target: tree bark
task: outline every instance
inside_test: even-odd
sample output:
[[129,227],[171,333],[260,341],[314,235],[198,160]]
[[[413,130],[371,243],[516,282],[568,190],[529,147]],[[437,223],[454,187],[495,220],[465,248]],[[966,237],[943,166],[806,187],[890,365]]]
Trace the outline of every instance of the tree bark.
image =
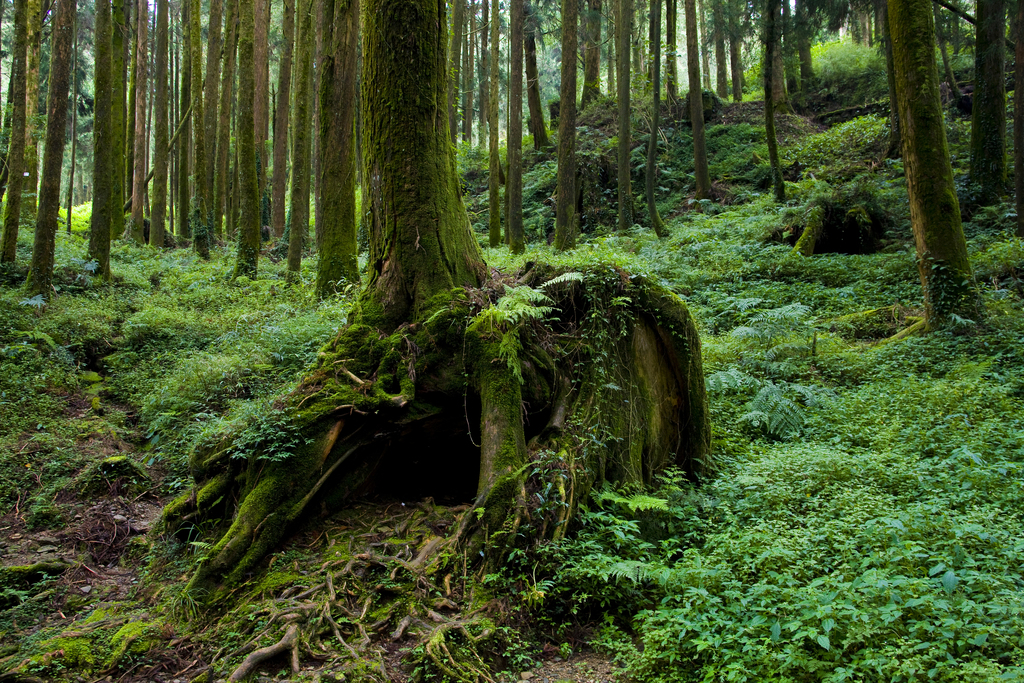
[[29,10],[27,0],[15,0],[14,11],[14,34],[11,78],[14,84],[13,91],[12,123],[8,157],[9,180],[8,193],[3,220],[3,232],[0,241],[0,263],[15,263],[16,251],[21,214],[22,190],[24,183],[25,151],[27,105],[26,92]]
[[[194,117],[190,117],[186,123],[178,142],[178,221],[177,234],[180,238],[192,239],[190,205],[192,193],[189,187],[191,144]],[[190,0],[181,2],[181,17],[182,39],[180,58],[181,65],[180,72],[181,79],[179,112],[189,111],[191,104],[191,49],[189,11]]]
[[938,5],[933,3],[933,17],[936,28],[936,39],[938,43],[940,54],[947,83],[950,89],[952,97],[958,99],[961,93],[954,74],[952,70],[948,54],[946,39],[944,31],[942,29],[941,17]]
[[893,48],[905,170],[913,230],[918,257],[918,266],[924,293],[927,327],[935,327],[949,315],[972,307],[970,292],[972,279],[948,149],[939,93],[938,75],[934,53],[934,25],[929,0],[888,0],[889,27]]
[[489,139],[489,115],[488,111],[489,103],[490,73],[489,66],[490,52],[488,46],[488,37],[490,32],[489,15],[490,4],[488,0],[481,0],[480,46],[479,53],[479,92],[478,96],[479,104],[479,120],[478,124],[479,136],[479,146],[484,146]]
[[712,90],[711,80],[710,59],[710,52],[708,48],[710,44],[704,0],[697,0],[697,14],[699,30],[698,47],[703,89],[710,91]]
[[[123,190],[125,202],[133,192],[134,184],[135,162],[136,121],[137,109],[136,100],[137,94],[138,48],[137,33],[131,13],[133,3],[141,4],[142,0],[129,0],[125,6],[125,52],[130,55],[128,59],[128,76],[126,88],[127,98],[127,106],[125,116],[124,147],[125,171]],[[130,223],[126,223],[126,230],[116,237],[129,237],[134,239]]]
[[667,237],[668,233],[658,211],[655,199],[657,165],[657,149],[659,133],[661,97],[661,0],[652,0],[650,20],[650,43],[653,49],[652,62],[653,77],[652,100],[652,116],[645,171],[645,184],[648,213],[655,232],[659,238]]
[[112,107],[114,100],[112,66],[112,24],[110,0],[97,0],[95,8],[94,63],[93,182],[93,190],[88,253],[88,258],[97,262],[97,275],[104,280],[110,279],[111,208],[114,204],[111,197],[114,187],[115,169],[114,165],[115,147],[111,144],[113,116]]
[[448,90],[448,111],[451,141],[457,144],[459,119],[458,115],[459,95],[461,83],[460,78],[460,64],[466,0],[453,0],[453,6],[452,31],[453,33],[450,46],[450,61],[449,68],[451,72],[451,77]]
[[23,222],[35,221],[37,211],[37,194],[39,186],[39,169],[38,146],[39,133],[36,129],[35,120],[39,112],[40,68],[43,20],[41,0],[29,0],[26,87],[27,108],[26,113],[25,171],[29,175],[25,176],[21,212]]
[[500,167],[498,122],[499,100],[499,34],[500,20],[498,0],[492,0],[490,32],[490,87],[488,108],[489,118],[489,222],[489,246],[494,249],[501,243],[501,212],[499,192],[499,181]]
[[122,151],[126,149],[126,112],[127,100],[125,70],[127,61],[125,55],[128,43],[124,41],[129,29],[128,16],[131,6],[125,4],[124,0],[112,0],[112,43],[111,60],[112,82],[111,86],[113,94],[111,123],[112,129],[111,142],[115,151],[113,155],[113,186],[110,198],[111,203],[110,214],[111,239],[119,239],[125,233],[125,215],[123,209],[126,191],[127,158]]
[[531,16],[528,21],[531,25],[525,33],[525,68],[527,83],[527,97],[529,112],[529,122],[528,127],[533,137],[535,150],[539,152],[549,147],[550,143],[547,127],[544,118],[539,81],[536,48],[536,35],[539,28],[534,22],[539,20]]
[[356,166],[355,131],[356,66],[359,22],[359,0],[324,0],[323,49],[320,70],[318,119],[320,123],[321,185],[324,228],[318,263],[316,287],[317,297],[324,298],[343,288],[344,283],[357,283],[359,279],[357,258],[355,194]]
[[[522,150],[523,63],[524,51],[524,21],[523,0],[511,0],[510,51],[511,51],[507,148],[509,172],[506,188],[508,200],[508,240],[511,253],[522,253],[525,249],[525,238],[522,211],[522,189],[523,185]],[[575,23],[568,25],[563,22],[563,42],[567,33],[572,34],[574,47],[575,47]],[[575,70],[572,79],[573,91],[573,104],[575,104]],[[575,49],[571,53],[574,57],[572,61],[575,69]]]
[[[785,202],[785,188],[778,151],[778,144],[775,127],[775,103],[773,95],[776,90],[775,81],[780,75],[775,68],[764,68],[764,99],[766,138],[767,138],[775,199],[777,203]],[[764,35],[763,39],[764,49],[764,65],[770,65],[774,63],[778,46],[778,29],[777,22],[780,0],[767,0],[765,4]]]
[[[72,114],[71,135],[72,139],[67,198],[67,210],[66,214],[67,226],[67,234],[72,235],[72,213],[74,197],[76,166],[77,136],[78,88],[77,74],[78,70],[78,31],[77,6],[74,21],[74,28],[73,59],[71,75],[72,81],[72,97],[71,102]],[[2,16],[2,10],[0,10],[0,16]]]
[[[811,47],[811,27],[808,15],[807,0],[796,0],[794,29],[797,46],[800,68],[800,91],[806,91],[814,77]],[[876,0],[880,5],[884,5],[884,0]],[[879,16],[880,24],[883,18]]]
[[774,110],[781,113],[791,113],[786,87],[785,71],[783,57],[783,48],[782,37],[783,27],[781,19],[781,2],[774,5],[776,9],[775,15],[766,19],[771,21],[774,28],[771,41],[772,45],[772,59],[764,62],[771,65],[772,77],[771,76],[772,90],[771,97]]
[[[254,67],[255,71],[254,90],[254,117],[255,133],[254,144],[257,157],[259,215],[258,222],[260,228],[263,224],[262,201],[268,180],[269,160],[266,147],[269,123],[269,42],[270,0],[255,0],[254,15]],[[244,185],[247,172],[243,166],[239,171]],[[241,61],[241,51],[238,60]]]
[[292,128],[292,168],[290,192],[290,210],[288,218],[288,278],[296,282],[300,273],[302,250],[308,238],[309,229],[310,145],[310,112],[312,96],[313,21],[312,12],[313,0],[297,0],[296,35],[297,56],[295,66],[295,93]]
[[155,70],[154,163],[150,237],[150,244],[162,249],[165,243],[169,140],[168,105],[168,49],[169,15],[168,0],[157,0],[157,9]]
[[970,180],[979,187],[979,200],[983,205],[997,202],[1005,190],[1006,174],[1005,136],[1006,132],[1004,54],[1005,10],[1004,0],[978,0],[975,49],[975,89],[973,93],[970,162]]
[[619,12],[616,19],[618,120],[618,152],[617,156],[618,198],[618,230],[624,232],[633,226],[633,200],[631,186],[630,152],[631,148],[630,130],[631,126],[630,89],[631,82],[630,67],[630,41],[632,33],[633,0],[619,0],[618,5]]
[[723,99],[728,98],[728,66],[726,54],[725,37],[727,32],[722,4],[725,0],[713,0],[713,26],[716,67],[716,93]]
[[699,200],[710,198],[711,186],[704,133],[703,102],[699,56],[700,51],[698,42],[697,27],[696,4],[695,0],[685,0],[687,43],[688,80],[689,90],[688,97],[694,149],[695,197]]
[[601,17],[602,5],[601,0],[587,0],[587,11],[584,21],[585,30],[584,55],[584,79],[580,106],[581,110],[586,108],[588,104],[600,96],[600,56],[601,34]]
[[678,76],[677,29],[678,21],[677,12],[678,0],[666,0],[666,89],[669,106],[674,109],[678,100]]
[[291,81],[295,16],[295,0],[284,0],[283,47],[279,65],[274,133],[274,154],[272,200],[272,227],[275,235],[280,238],[284,233],[286,213],[285,199],[288,182],[288,124],[290,111]]
[[477,27],[476,12],[476,0],[469,0],[469,20],[470,30],[464,39],[464,53],[463,84],[462,88],[463,104],[462,140],[472,144],[473,100],[474,89],[473,76],[476,65],[475,52]]
[[238,0],[239,22],[238,63],[238,90],[236,131],[237,139],[237,179],[239,212],[238,249],[236,258],[235,275],[255,279],[261,239],[261,220],[259,182],[257,177],[259,132],[258,110],[260,59],[257,54],[260,38],[259,16],[255,13],[262,0],[248,0]]
[[901,145],[899,111],[897,103],[897,94],[892,42],[889,27],[888,12],[886,0],[878,0],[879,23],[881,30],[880,38],[883,44],[883,48],[886,60],[886,65],[889,100],[889,140],[885,158],[898,158],[901,153]]
[[1014,81],[1014,107],[1013,122],[1015,201],[1017,217],[1016,222],[1016,236],[1024,238],[1024,2],[1018,0],[1016,8],[1014,26],[1015,52]]
[[730,32],[730,62],[733,102],[741,102],[743,98],[742,36],[739,27],[739,17],[735,16],[733,12],[730,12],[729,22]]
[[201,0],[190,0],[190,8],[189,19],[190,23],[191,79],[191,117],[193,134],[193,171],[195,179],[190,209],[190,215],[195,251],[203,259],[209,259],[209,231],[207,202],[208,190],[201,178],[206,166],[205,137],[202,124],[205,119],[203,95],[202,45],[201,40]]
[[226,0],[224,55],[224,65],[220,90],[220,104],[218,108],[218,140],[216,148],[217,168],[214,188],[213,219],[215,234],[221,235],[224,216],[227,210],[228,190],[230,183],[231,112],[232,108],[238,33],[237,0]]
[[221,60],[224,47],[222,39],[221,24],[223,20],[223,0],[210,0],[209,9],[206,71],[204,77],[204,118],[201,123],[205,140],[206,166],[203,170],[207,191],[207,209],[204,219],[210,226],[217,237],[221,237],[219,221],[214,219],[213,214],[217,212],[216,205],[215,179],[218,159],[218,110]]
[[555,239],[554,245],[557,252],[574,248],[578,232],[579,218],[576,209],[576,175],[577,171],[575,153],[576,137],[577,37],[578,13],[576,0],[562,0],[561,9],[562,35],[561,58],[561,79],[559,117]]
[[29,293],[49,298],[52,290],[55,241],[58,228],[61,178],[66,134],[68,100],[71,72],[73,35],[75,27],[76,2],[60,2],[57,7],[51,26],[49,83],[47,98],[47,124],[38,215],[36,221],[33,250],[28,280]]
[[132,178],[131,238],[141,245],[145,240],[144,230],[145,210],[145,202],[143,198],[145,193],[147,169],[146,149],[148,142],[146,123],[148,80],[148,2],[140,0],[137,7],[136,18],[135,70],[133,79],[135,90],[135,115],[133,171]]

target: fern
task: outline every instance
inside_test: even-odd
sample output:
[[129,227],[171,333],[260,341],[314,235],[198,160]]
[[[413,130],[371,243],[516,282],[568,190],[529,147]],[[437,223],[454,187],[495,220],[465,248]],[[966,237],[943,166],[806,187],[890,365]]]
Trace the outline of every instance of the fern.
[[668,500],[663,498],[655,497],[643,493],[639,493],[626,497],[609,488],[605,488],[595,494],[595,499],[600,503],[611,503],[628,507],[631,512],[662,511],[668,511]]

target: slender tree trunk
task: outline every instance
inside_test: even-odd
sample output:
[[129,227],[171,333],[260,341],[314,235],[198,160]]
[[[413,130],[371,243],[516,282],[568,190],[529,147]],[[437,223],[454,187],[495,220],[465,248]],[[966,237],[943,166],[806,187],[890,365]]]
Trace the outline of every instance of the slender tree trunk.
[[[112,68],[112,23],[110,0],[97,0],[95,6],[94,60],[94,97],[92,203],[88,252],[88,259],[98,263],[96,272],[104,281],[110,278],[111,209],[114,205],[111,196],[114,186],[114,160],[116,147],[111,144],[114,94],[112,90],[113,81]],[[25,0],[18,0],[23,4]]]
[[601,20],[602,4],[601,0],[587,0],[587,11],[584,22],[585,30],[584,57],[584,78],[580,109],[585,109],[589,103],[600,96],[600,56],[601,34]]
[[38,215],[36,221],[33,250],[28,280],[28,287],[31,294],[51,297],[55,242],[58,229],[61,176],[66,135],[68,100],[75,26],[76,4],[73,0],[58,4],[51,26],[49,81],[47,99],[47,124]]
[[790,11],[790,1],[782,2],[781,21],[782,38],[780,43],[787,93],[794,93],[799,91],[799,82],[798,71],[793,69],[794,63],[793,57],[795,50],[794,25]]
[[489,116],[489,245],[493,249],[501,243],[501,213],[499,191],[499,181],[500,167],[498,117],[499,103],[499,36],[500,18],[498,0],[492,0],[490,32],[490,87],[488,108]]
[[946,137],[939,92],[938,74],[934,54],[934,24],[929,0],[888,0],[889,29],[893,47],[898,99],[902,129],[903,156],[911,214],[911,222],[918,254],[918,266],[924,293],[927,326],[932,327],[942,322],[949,314],[970,309],[973,305],[970,293],[973,278],[968,258]]
[[113,146],[113,186],[110,196],[111,205],[110,214],[111,239],[118,239],[124,234],[125,218],[123,207],[125,200],[125,181],[127,170],[127,159],[122,150],[126,150],[126,102],[127,98],[125,72],[126,64],[125,51],[129,46],[125,39],[128,29],[128,12],[130,7],[125,5],[124,0],[113,0],[112,7],[111,69],[112,75],[111,89],[113,93],[111,121],[112,130],[110,139]]
[[257,170],[259,162],[257,158],[260,126],[258,119],[259,79],[261,68],[261,57],[256,54],[260,43],[260,17],[257,11],[263,0],[248,0],[238,0],[239,22],[238,61],[238,108],[236,125],[237,137],[237,176],[236,181],[239,213],[238,246],[235,275],[255,279],[257,272],[257,263],[261,241],[260,197]]
[[221,25],[223,20],[223,0],[210,0],[209,13],[206,71],[204,81],[204,119],[202,123],[205,138],[206,166],[203,171],[207,190],[207,215],[203,218],[213,227],[215,236],[220,237],[219,222],[212,217],[216,210],[215,176],[218,157],[217,149],[218,139],[218,110],[221,60],[223,49]]
[[462,131],[463,141],[472,144],[473,99],[474,89],[473,76],[476,63],[475,47],[476,45],[477,21],[476,17],[477,13],[475,0],[471,0],[469,4],[469,19],[470,31],[465,37],[465,47],[466,61],[463,70],[463,127]]
[[209,231],[207,206],[208,188],[202,181],[201,175],[206,167],[205,139],[202,123],[205,119],[204,111],[201,30],[201,0],[190,0],[191,5],[189,17],[190,23],[191,60],[191,96],[193,140],[193,172],[195,177],[190,210],[195,252],[203,259],[209,259]]
[[[355,283],[359,281],[357,257],[355,194],[355,127],[356,69],[359,21],[359,0],[324,0],[323,57],[320,63],[319,102],[318,118],[320,123],[321,181],[324,229],[317,270],[316,290],[318,297],[324,298],[342,289],[344,283]],[[452,85],[459,84],[456,78]]]
[[697,13],[699,29],[699,34],[698,49],[700,56],[700,66],[701,70],[703,89],[710,91],[712,90],[711,80],[710,59],[710,51],[707,46],[710,44],[704,0],[697,0]]
[[791,113],[786,90],[785,73],[783,58],[783,47],[782,36],[783,28],[780,9],[782,2],[775,5],[775,15],[769,18],[775,28],[772,34],[772,60],[766,59],[765,63],[771,65],[772,103],[775,111],[781,113]]
[[893,57],[893,48],[888,26],[888,13],[886,0],[878,0],[877,10],[879,18],[880,35],[886,60],[886,65],[889,99],[889,140],[885,158],[899,158],[901,151],[900,128],[899,114]]
[[1004,56],[1005,10],[1004,0],[978,0],[975,49],[975,89],[973,95],[970,166],[970,180],[979,186],[981,204],[996,203],[1005,190],[1007,172],[1006,165],[1005,138],[1006,134]]
[[[123,190],[123,201],[127,201],[131,196],[134,188],[135,156],[137,99],[138,45],[134,23],[131,13],[132,3],[141,4],[143,0],[130,0],[126,3],[125,10],[126,39],[125,51],[130,54],[127,85],[127,102],[124,137],[125,171]],[[131,225],[126,223],[126,232],[115,237],[133,236],[131,232]]]
[[490,32],[489,15],[489,0],[481,0],[481,20],[479,60],[479,91],[478,98],[480,106],[478,127],[479,133],[479,146],[484,146],[487,142],[489,135],[489,115],[488,111],[489,99],[490,76],[489,65],[490,54],[488,46],[488,37]]
[[666,82],[667,98],[670,110],[675,109],[678,99],[678,76],[677,31],[678,21],[677,12],[678,0],[666,0]]
[[13,90],[12,125],[8,157],[9,179],[8,196],[5,206],[2,237],[0,241],[0,263],[14,263],[16,258],[16,248],[21,214],[22,190],[24,183],[26,124],[26,75],[27,67],[29,11],[27,0],[15,0],[14,11],[14,34],[11,78],[14,84]]
[[448,109],[450,132],[452,142],[457,143],[458,127],[459,118],[457,110],[459,101],[460,82],[460,61],[463,39],[464,19],[466,0],[453,0],[453,17],[452,21],[453,33],[450,48],[450,65],[451,77],[448,90]]
[[[508,200],[508,242],[512,253],[522,253],[525,249],[525,237],[522,212],[522,138],[524,27],[523,0],[511,0],[510,35],[510,72],[507,150],[509,169],[506,191]],[[573,36],[573,51],[563,53],[575,56],[575,23],[566,25],[563,13],[563,41],[570,32]],[[573,58],[572,99],[575,105],[575,60]]]
[[732,88],[732,96],[734,102],[741,102],[743,98],[742,36],[739,27],[739,17],[734,16],[730,11],[729,23],[730,29],[730,64]]
[[[74,34],[72,76],[72,97],[71,101],[72,115],[71,135],[72,140],[67,199],[67,210],[66,215],[68,236],[72,233],[72,213],[74,198],[77,140],[78,82],[77,76],[78,70],[78,31],[77,6],[76,8],[73,30]],[[0,9],[0,16],[2,16],[2,9]]]
[[221,235],[223,220],[225,214],[230,180],[231,115],[238,34],[237,0],[226,0],[224,55],[224,65],[220,90],[220,104],[218,108],[218,139],[216,148],[217,160],[217,169],[214,188],[215,195],[213,217],[215,234]]
[[[800,67],[800,91],[806,91],[814,77],[811,47],[811,28],[807,12],[807,0],[796,0],[794,29]],[[885,5],[885,0],[876,0],[881,5]],[[881,14],[879,16],[880,25],[882,20]]]
[[296,33],[295,92],[292,131],[292,168],[290,192],[290,210],[288,216],[288,279],[297,282],[300,273],[302,251],[309,233],[309,181],[310,173],[309,150],[312,65],[313,51],[312,47],[313,19],[312,14],[313,0],[297,0]]
[[169,140],[168,107],[168,49],[169,15],[168,0],[157,0],[156,47],[155,62],[154,163],[150,239],[150,244],[162,249],[165,244]]
[[701,79],[697,30],[696,0],[685,0],[687,42],[689,101],[689,107],[693,138],[695,179],[696,185],[695,198],[700,200],[709,198],[711,187],[704,132],[703,99],[701,88]]
[[942,28],[941,16],[939,6],[933,2],[932,8],[936,31],[936,39],[938,43],[940,54],[947,83],[953,97],[958,99],[960,96],[960,91],[954,74],[952,70],[947,48],[945,33]]
[[8,77],[8,83],[6,100],[8,104],[3,110],[3,118],[2,139],[8,141],[8,146],[0,151],[0,160],[2,160],[2,170],[0,170],[0,199],[2,199],[6,191],[9,180],[9,167],[8,163],[9,155],[9,142],[11,133],[12,121],[12,113],[13,91],[15,80],[13,77]]
[[1015,50],[1014,85],[1014,110],[1013,121],[1015,200],[1017,217],[1016,222],[1016,236],[1024,238],[1024,1],[1018,0],[1016,8],[1014,27]]
[[[766,135],[769,151],[769,156],[772,173],[774,193],[776,202],[781,203],[785,200],[785,188],[782,176],[775,125],[775,105],[773,94],[776,90],[774,81],[781,75],[774,68],[763,68],[764,77],[765,119]],[[775,58],[778,47],[778,28],[777,23],[780,0],[767,0],[765,4],[764,33],[764,64],[769,65],[774,63]]]
[[[255,0],[254,15],[254,66],[255,70],[254,93],[255,150],[257,155],[258,195],[260,205],[258,209],[258,227],[262,227],[262,200],[268,180],[269,159],[267,154],[266,145],[268,137],[269,117],[269,40],[270,0]],[[244,185],[248,171],[244,168],[245,160],[239,160],[243,165],[240,169],[243,197],[245,190]],[[241,65],[241,45],[239,51],[239,61]],[[242,16],[241,20],[246,21],[246,17]]]
[[21,213],[23,222],[31,222],[35,220],[37,212],[37,195],[39,184],[39,167],[38,146],[39,132],[35,126],[36,117],[39,112],[39,94],[41,82],[40,65],[42,45],[42,12],[40,0],[28,0],[29,13],[26,84],[27,92],[25,159],[25,175]]
[[539,81],[536,48],[536,26],[525,32],[525,67],[527,83],[527,96],[529,111],[529,129],[533,137],[535,150],[539,152],[550,146],[550,142],[547,128],[544,118]]
[[[191,191],[189,186],[191,143],[191,138],[194,127],[195,117],[193,112],[186,123],[178,142],[178,201],[179,209],[177,235],[187,240],[192,238],[191,219]],[[188,112],[191,107],[191,47],[189,10],[190,0],[181,2],[182,43],[180,47],[181,79],[179,112]]]
[[652,100],[652,116],[645,172],[645,186],[648,211],[652,226],[658,237],[667,237],[668,233],[658,211],[655,198],[657,167],[657,150],[660,120],[661,62],[661,0],[652,0],[650,20],[650,42],[653,51],[652,60],[653,77]]
[[[615,17],[618,11],[618,4],[619,0],[609,0],[609,11],[606,29],[608,37],[606,44],[607,76],[608,88],[608,93],[610,97],[617,94],[616,77],[617,64],[616,53],[616,40]],[[673,3],[676,0],[668,0]]]
[[632,33],[633,0],[619,0],[618,5],[619,11],[616,19],[617,39],[618,143],[617,157],[618,197],[618,229],[623,232],[631,228],[633,223],[633,201],[631,185],[630,153],[631,149],[630,68],[630,41]]
[[726,47],[725,38],[727,31],[724,17],[723,4],[724,0],[713,0],[713,28],[715,49],[716,71],[716,91],[719,97],[724,99],[728,97],[728,63],[726,55]]
[[139,0],[136,15],[136,32],[134,84],[135,88],[134,168],[132,178],[131,237],[138,243],[144,243],[145,200],[144,199],[147,171],[146,147],[148,143],[146,124],[148,77],[148,56],[147,52],[148,30],[148,2]]
[[273,215],[272,226],[275,236],[282,237],[285,226],[285,197],[288,184],[287,155],[289,107],[291,91],[291,78],[294,37],[295,11],[295,0],[284,0],[283,49],[279,64],[274,134],[274,160],[272,205]]
[[[556,220],[554,245],[557,252],[574,248],[580,219],[576,211],[576,174],[577,170],[575,154],[576,138],[577,38],[578,12],[576,0],[562,0],[561,9],[562,34],[561,55],[561,80],[559,113],[557,182],[556,199]],[[584,98],[586,98],[586,82],[584,88]]]

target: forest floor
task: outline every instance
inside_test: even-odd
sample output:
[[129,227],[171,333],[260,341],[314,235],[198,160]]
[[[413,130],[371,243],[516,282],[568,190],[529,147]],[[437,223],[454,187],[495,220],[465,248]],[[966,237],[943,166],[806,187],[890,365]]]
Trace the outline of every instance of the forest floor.
[[[212,681],[227,677],[252,650],[278,642],[291,615],[333,608],[347,652],[324,620],[323,636],[302,644],[298,675],[283,655],[256,669],[257,680],[456,681],[437,661],[440,641],[466,678],[545,681],[876,680],[974,682],[1024,679],[1024,526],[1020,504],[1024,497],[1024,244],[1012,235],[1010,205],[968,209],[965,226],[978,285],[978,315],[931,334],[897,338],[922,309],[900,161],[879,159],[889,134],[884,119],[870,115],[827,128],[806,118],[784,119],[788,201],[777,205],[766,192],[765,146],[756,103],[731,104],[708,128],[709,159],[722,193],[720,202],[693,201],[689,133],[668,121],[660,163],[659,208],[672,234],[660,241],[640,224],[622,235],[609,231],[614,193],[598,173],[587,190],[595,203],[578,250],[557,255],[546,245],[555,167],[545,154],[531,158],[523,188],[531,246],[523,256],[485,249],[487,264],[509,274],[539,260],[567,269],[638,273],[665,284],[685,299],[700,327],[713,421],[715,476],[695,483],[670,470],[643,491],[598,490],[568,539],[516,555],[487,575],[445,543],[460,507],[429,500],[372,500],[311,526],[276,551],[225,603],[211,610],[184,590],[189,573],[210,546],[203,532],[180,542],[154,532],[162,505],[190,489],[187,456],[193,447],[267,416],[271,399],[288,389],[321,346],[345,324],[352,292],[321,302],[312,297],[313,259],[304,260],[302,284],[286,285],[282,263],[263,259],[259,280],[232,279],[233,251],[223,245],[204,263],[185,249],[161,252],[118,242],[113,252],[114,285],[97,285],[83,256],[89,207],[76,208],[74,232],[57,239],[57,298],[46,304],[22,294],[23,270],[0,271],[0,381],[0,673],[0,680]],[[865,253],[793,254],[792,242],[817,210],[837,235],[852,230]],[[483,216],[485,174],[477,150],[459,150],[471,216]],[[580,147],[593,168],[609,168],[611,130],[594,127]],[[967,159],[964,121],[950,118],[948,131],[959,175]],[[32,237],[23,230],[18,261],[27,263]]]

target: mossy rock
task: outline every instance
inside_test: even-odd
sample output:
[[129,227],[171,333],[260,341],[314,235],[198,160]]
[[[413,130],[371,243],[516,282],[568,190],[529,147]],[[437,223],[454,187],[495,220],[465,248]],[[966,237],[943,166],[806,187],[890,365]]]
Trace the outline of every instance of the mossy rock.
[[901,327],[901,312],[899,306],[894,305],[850,314],[834,318],[828,322],[830,331],[845,337],[856,339],[883,339],[895,334]]
[[108,493],[132,495],[136,495],[148,489],[152,483],[150,478],[143,467],[127,456],[112,456],[91,465],[78,475],[75,480],[74,485],[80,494],[101,494]]
[[[702,89],[703,117],[705,123],[709,123],[721,115],[724,104],[723,100],[714,92]],[[673,118],[686,123],[690,123],[690,117],[688,93],[681,94],[676,103],[672,105],[668,113]]]
[[20,593],[25,593],[36,584],[49,579],[58,577],[72,565],[58,561],[24,565],[0,567],[0,609],[4,609],[20,602]]

